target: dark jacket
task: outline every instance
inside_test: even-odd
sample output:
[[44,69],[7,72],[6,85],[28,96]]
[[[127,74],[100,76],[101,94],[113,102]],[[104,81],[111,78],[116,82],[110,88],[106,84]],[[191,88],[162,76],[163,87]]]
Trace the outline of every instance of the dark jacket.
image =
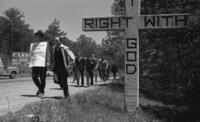
[[[59,48],[61,49],[61,50],[63,58],[64,68],[68,69],[69,61],[69,57],[67,52],[61,44]],[[52,51],[51,58],[51,63],[52,69],[55,69],[55,58],[54,57],[56,46],[54,46]]]
[[114,64],[113,64],[111,68],[111,72],[114,73],[116,73],[118,70],[117,66]]

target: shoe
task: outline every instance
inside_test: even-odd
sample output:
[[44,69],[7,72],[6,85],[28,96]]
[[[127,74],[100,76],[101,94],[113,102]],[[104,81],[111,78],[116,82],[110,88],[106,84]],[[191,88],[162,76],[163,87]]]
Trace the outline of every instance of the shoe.
[[39,93],[38,97],[41,99],[44,97],[44,93]]

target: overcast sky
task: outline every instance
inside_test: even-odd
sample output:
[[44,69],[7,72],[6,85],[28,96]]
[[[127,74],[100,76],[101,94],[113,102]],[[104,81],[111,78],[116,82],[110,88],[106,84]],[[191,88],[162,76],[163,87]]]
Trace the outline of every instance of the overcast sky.
[[36,31],[40,29],[44,31],[47,29],[48,25],[49,25],[53,22],[54,18],[57,18],[60,22],[61,29],[67,33],[67,37],[72,40],[75,41],[80,35],[81,34],[85,34],[85,35],[93,38],[98,43],[100,43],[102,39],[106,36],[105,32],[83,32],[82,29],[82,18],[89,17],[98,17],[111,16],[111,6],[114,0],[0,0],[0,15],[2,15],[2,12],[12,7],[18,8],[19,9],[23,12],[25,16],[25,20],[28,25]]

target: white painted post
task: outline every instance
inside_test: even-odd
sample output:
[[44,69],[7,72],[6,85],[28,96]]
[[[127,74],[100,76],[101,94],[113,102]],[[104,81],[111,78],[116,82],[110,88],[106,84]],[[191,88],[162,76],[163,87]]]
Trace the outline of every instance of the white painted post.
[[140,0],[126,0],[126,12],[127,16],[129,16],[133,17],[133,18],[132,22],[131,20],[128,27],[126,30],[126,42],[127,40],[126,47],[125,66],[125,82],[124,87],[125,91],[125,95],[124,99],[125,103],[125,110],[130,113],[135,112],[136,109],[139,105],[139,31],[138,31],[140,24],[139,20],[140,8]]

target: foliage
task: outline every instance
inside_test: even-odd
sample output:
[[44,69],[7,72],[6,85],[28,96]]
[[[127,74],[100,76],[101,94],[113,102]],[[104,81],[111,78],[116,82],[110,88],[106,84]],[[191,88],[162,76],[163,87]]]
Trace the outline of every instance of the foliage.
[[51,47],[53,46],[55,42],[54,41],[55,37],[65,37],[66,35],[66,33],[60,29],[60,21],[59,21],[55,18],[52,23],[48,26],[48,28],[45,32],[45,39],[48,40]]
[[74,52],[78,53],[78,51],[81,55],[82,56],[88,57],[91,56],[92,53],[97,54],[98,48],[98,46],[94,40],[90,37],[88,37],[82,34],[82,36],[81,34],[75,43],[74,46]]
[[0,35],[1,39],[0,41],[1,45],[5,45],[1,47],[2,49],[3,50],[7,52],[16,51],[28,51],[29,49],[29,43],[33,41],[34,35],[33,30],[29,28],[29,26],[30,25],[26,24],[25,25],[24,16],[20,9],[14,8],[10,8],[4,12],[4,16],[1,16],[0,19],[0,24],[1,26],[0,31]]
[[[160,93],[173,96],[180,97],[185,96],[185,102],[193,102],[198,103],[199,99],[200,84],[199,79],[200,67],[199,62],[200,62],[198,46],[200,45],[199,30],[200,19],[197,15],[188,29],[169,29],[161,30],[163,29],[155,30],[144,30],[140,31],[140,38],[141,36],[140,45],[140,78],[141,80],[140,85],[142,89],[147,89],[155,94]],[[197,10],[196,6],[200,6],[200,1],[196,0],[197,1],[170,1],[166,2],[166,1],[155,0],[153,1],[144,1],[143,0],[141,14],[149,14],[172,13],[191,13]],[[161,99],[160,97],[157,99]]]
[[[102,55],[104,55],[104,58],[107,58],[111,64],[114,63],[118,66],[118,68],[122,69],[123,70],[124,68],[125,60],[125,32],[121,31],[107,31],[107,35],[102,41]],[[114,16],[125,15],[125,7],[124,0],[115,0],[111,7],[111,12]]]
[[24,18],[24,14],[19,9],[15,8],[11,8],[9,9],[4,11],[3,14],[5,15],[1,16],[0,17],[0,54],[2,58],[3,56],[4,64],[6,64],[4,65],[11,64],[11,52],[24,52],[29,51],[30,47],[30,43],[34,41],[34,33],[32,29],[30,29],[29,25],[25,23]]
[[110,60],[110,63],[114,63],[121,69],[125,68],[124,67],[124,66],[125,61],[124,63],[125,56],[124,58],[125,54],[124,56],[125,52],[124,54],[125,46],[125,41],[124,34],[123,32],[113,31],[108,31],[107,33],[107,37],[105,37],[102,41],[103,55]]
[[[200,51],[197,49],[200,45],[199,28],[200,30],[200,20],[199,16],[200,14],[199,10],[200,6],[200,0],[176,0],[172,1],[168,0],[155,0],[149,1],[145,0],[141,0],[141,14],[164,14],[185,13],[189,13],[194,16],[190,20],[190,27],[187,29],[170,29],[164,30],[160,29],[154,30],[140,30],[140,88],[143,89],[148,90],[148,92],[152,92],[153,94],[174,95],[177,97],[183,97],[187,98],[187,102],[192,102],[198,103],[200,100],[199,91],[200,93],[200,76],[199,78],[200,70],[200,57]],[[115,0],[111,9],[113,15],[121,15],[123,7],[125,1],[121,0]],[[108,39],[104,42],[108,42],[106,47],[111,47],[113,39]],[[112,53],[112,49],[108,48]],[[158,97],[157,99],[163,99]]]

